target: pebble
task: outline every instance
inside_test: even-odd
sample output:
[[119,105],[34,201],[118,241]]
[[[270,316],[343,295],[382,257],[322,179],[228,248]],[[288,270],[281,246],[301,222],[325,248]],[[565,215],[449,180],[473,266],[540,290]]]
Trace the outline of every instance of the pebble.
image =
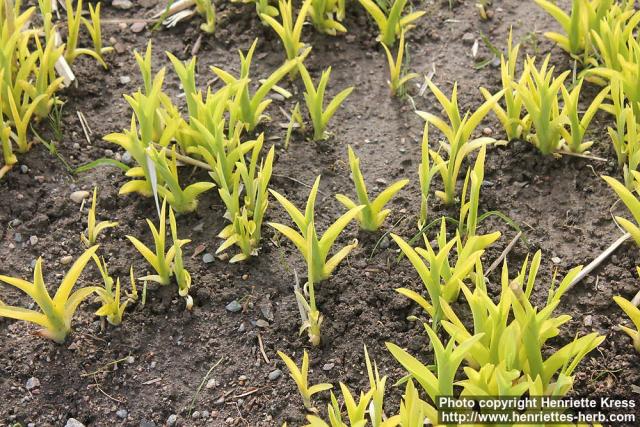
[[26,174],[30,171],[29,170],[28,166],[24,165],[21,165],[20,168],[21,173]]
[[191,416],[194,419],[200,418],[201,415],[199,411],[194,411]]
[[261,328],[265,328],[269,327],[269,322],[263,319],[259,319],[256,321],[256,325]]
[[63,265],[67,265],[71,263],[73,261],[73,257],[70,255],[66,255],[60,259],[60,263]]
[[390,244],[388,237],[385,236],[381,241],[380,246],[381,250],[382,248],[383,250],[388,248]]
[[242,307],[237,300],[233,300],[225,306],[226,310],[233,313],[238,312],[242,309]]
[[193,227],[193,231],[199,232],[203,231],[204,223],[200,223]]
[[132,158],[131,154],[127,151],[122,155],[122,162],[126,164],[131,164],[132,162]]
[[39,379],[35,377],[32,377],[28,379],[25,386],[26,386],[27,390],[31,390],[40,387],[40,383]]
[[116,416],[123,420],[127,418],[128,414],[127,410],[125,409],[121,409],[116,412]]
[[32,237],[31,235],[29,240],[31,245],[34,246],[38,243],[38,237],[34,235]]
[[552,257],[551,260],[554,264],[560,264],[561,260],[559,257]]
[[468,32],[462,36],[462,41],[464,45],[471,45],[474,43],[475,39],[474,33]]
[[213,377],[211,380],[210,378],[205,386],[208,389],[213,389],[217,386],[217,382]]
[[593,320],[593,319],[592,315],[586,315],[583,320],[584,326],[588,327],[592,326]]
[[80,144],[76,142],[76,143],[73,144],[73,148],[77,150],[79,150],[81,148]]
[[125,361],[128,364],[133,364],[135,361],[135,357],[133,356],[128,356]]
[[202,258],[204,263],[207,264],[212,263],[214,260],[215,259],[213,254],[209,253],[205,253],[207,254],[204,254],[203,258]]
[[144,22],[136,22],[132,24],[130,28],[133,33],[138,33],[143,31],[146,27],[146,23]]
[[88,191],[80,190],[72,193],[71,192],[70,198],[73,202],[78,203],[80,203],[85,199],[89,198],[90,194]]
[[171,414],[167,419],[166,423],[168,427],[173,427],[175,426],[177,422],[177,418],[178,418],[176,414]]
[[204,418],[209,418],[210,414],[209,411],[205,410],[203,412],[202,410],[201,417]]
[[104,152],[105,156],[110,158],[114,156],[114,154],[113,150],[109,149],[105,149]]
[[485,127],[482,132],[484,136],[491,136],[493,134],[493,130],[491,128],[487,127]]
[[325,363],[322,368],[324,371],[328,371],[334,368],[335,364],[333,363]]
[[155,422],[145,419],[143,419],[140,423],[140,427],[156,427],[156,426]]
[[127,75],[124,75],[120,76],[119,80],[121,84],[125,85],[131,82],[131,77]]
[[85,425],[79,421],[74,418],[69,418],[66,423],[65,426],[66,427],[85,427]]
[[129,0],[113,0],[112,5],[114,7],[118,9],[127,10],[132,8],[133,7],[133,3]]
[[276,369],[268,374],[268,379],[274,381],[278,379],[282,374],[282,371],[278,369]]
[[22,242],[23,239],[21,233],[15,233],[14,238],[14,240],[18,243]]

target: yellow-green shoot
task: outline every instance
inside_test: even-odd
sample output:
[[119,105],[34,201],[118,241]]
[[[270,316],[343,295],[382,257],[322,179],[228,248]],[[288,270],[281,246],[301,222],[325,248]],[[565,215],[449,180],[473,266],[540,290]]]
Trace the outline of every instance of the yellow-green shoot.
[[357,199],[357,203],[346,196],[341,194],[336,195],[337,200],[341,203],[348,209],[353,209],[359,206],[365,206],[356,217],[362,229],[368,231],[377,231],[390,213],[391,209],[384,209],[385,205],[408,183],[409,179],[404,179],[391,184],[388,188],[384,190],[372,201],[370,201],[362,173],[360,169],[360,159],[358,159],[350,146],[348,146],[349,163],[351,170],[351,177],[355,185]]
[[298,68],[306,90],[304,94],[305,102],[311,118],[314,130],[313,141],[323,140],[327,138],[327,134],[326,130],[329,121],[333,116],[341,105],[351,93],[355,87],[350,87],[343,90],[334,97],[324,109],[325,92],[331,73],[331,66],[323,71],[317,87],[314,84],[308,71],[304,65],[300,62]]
[[95,245],[100,234],[106,229],[116,227],[119,222],[109,221],[96,222],[96,215],[97,193],[97,187],[94,188],[91,208],[88,210],[87,234],[81,234],[81,241],[88,247]]
[[52,340],[58,343],[62,343],[71,331],[71,323],[74,315],[80,303],[100,288],[93,286],[83,287],[72,293],[74,287],[86,265],[92,258],[98,247],[94,246],[85,251],[73,264],[61,282],[53,298],[49,295],[44,280],[42,270],[42,258],[38,258],[35,265],[33,282],[4,275],[0,275],[0,281],[8,284],[20,290],[29,296],[40,310],[27,309],[20,307],[6,305],[0,301],[0,316],[25,321],[39,325],[43,328],[37,332],[38,335]]
[[[341,261],[357,246],[357,241],[343,247],[327,260],[330,251],[336,239],[344,229],[357,215],[365,207],[359,206],[351,209],[338,218],[332,225],[328,227],[320,239],[315,228],[314,217],[315,204],[321,177],[317,176],[308,198],[304,214],[283,196],[274,190],[270,191],[287,212],[298,228],[299,232],[288,226],[277,223],[268,224],[289,239],[296,246],[303,256],[309,267],[313,272],[313,282],[318,283],[328,278]],[[309,243],[313,246],[313,251],[309,251]]]
[[446,204],[454,204],[456,195],[456,185],[463,160],[472,152],[487,144],[496,143],[495,138],[483,137],[471,140],[471,136],[484,118],[494,107],[499,99],[504,95],[504,89],[489,98],[473,113],[467,112],[462,116],[458,107],[457,92],[457,82],[453,88],[450,100],[432,82],[428,81],[429,87],[440,103],[449,119],[449,123],[434,114],[422,111],[416,113],[427,122],[433,124],[440,130],[447,140],[449,144],[442,144],[443,148],[448,155],[447,161],[436,151],[430,151],[430,155],[444,183],[444,192],[437,190],[436,195]]
[[375,1],[371,0],[359,0],[360,3],[375,21],[379,29],[379,33],[378,40],[383,43],[386,47],[390,48],[395,44],[396,38],[401,37],[403,33],[407,31],[413,27],[412,23],[418,19],[426,13],[425,11],[418,11],[412,12],[404,16],[402,14],[407,3],[407,0],[395,0],[388,11],[388,17],[385,13]]
[[394,59],[393,55],[385,43],[381,43],[385,51],[389,67],[390,77],[388,84],[390,88],[392,97],[393,96],[404,93],[405,84],[412,79],[420,77],[418,73],[413,73],[403,74],[404,62],[404,50],[406,46],[404,38],[404,31],[400,35],[400,39],[396,58]]
[[331,389],[333,386],[327,383],[316,384],[311,386],[308,379],[309,363],[309,357],[306,350],[304,350],[300,369],[291,358],[282,352],[278,351],[279,357],[283,360],[289,371],[291,377],[296,383],[306,409],[310,410],[314,409],[311,399],[313,395]]

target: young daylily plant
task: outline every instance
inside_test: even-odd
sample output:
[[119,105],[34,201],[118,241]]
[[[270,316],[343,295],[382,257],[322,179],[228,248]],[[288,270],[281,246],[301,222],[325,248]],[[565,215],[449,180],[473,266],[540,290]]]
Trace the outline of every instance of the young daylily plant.
[[350,87],[343,90],[334,97],[329,103],[325,110],[324,106],[325,92],[329,79],[331,71],[330,67],[323,71],[317,87],[314,84],[309,73],[303,64],[300,63],[298,67],[300,74],[306,89],[304,96],[305,102],[311,118],[314,130],[313,140],[316,141],[328,138],[327,137],[326,129],[329,121],[333,116],[341,105],[354,89],[354,87]]
[[[268,224],[293,242],[302,254],[313,273],[313,282],[318,283],[328,278],[341,261],[357,246],[357,240],[336,252],[328,261],[327,258],[335,240],[348,224],[350,223],[365,206],[358,206],[351,209],[336,220],[325,232],[320,239],[318,237],[314,222],[314,214],[315,202],[320,182],[320,177],[318,175],[309,195],[304,214],[283,196],[274,190],[270,191],[287,212],[298,228],[299,232],[288,226],[277,223]],[[313,251],[308,250],[312,244]]]
[[277,352],[279,356],[284,362],[288,369],[291,377],[296,383],[306,409],[310,410],[314,410],[311,400],[313,395],[330,389],[333,387],[331,384],[323,383],[310,386],[308,379],[309,361],[309,357],[306,350],[304,349],[301,367],[299,368],[291,358],[285,354],[279,351]]
[[384,207],[409,181],[407,178],[396,182],[383,191],[372,201],[370,201],[365,183],[360,168],[360,159],[356,157],[350,145],[348,146],[349,163],[351,170],[351,177],[355,185],[358,203],[356,203],[346,196],[341,194],[336,195],[337,200],[341,203],[348,209],[353,209],[359,206],[365,206],[356,216],[361,228],[367,231],[374,231],[378,230],[386,218],[391,213],[391,209],[384,209]]
[[162,285],[169,285],[173,274],[172,263],[176,254],[176,248],[184,245],[190,242],[190,240],[176,240],[172,246],[166,251],[166,201],[165,199],[162,204],[158,228],[147,218],[147,223],[152,233],[154,241],[155,252],[150,249],[135,237],[128,235],[126,236],[140,253],[154,269],[157,274],[141,277],[140,280],[149,280],[154,281]]
[[402,17],[403,12],[408,0],[394,0],[388,10],[388,15],[380,8],[379,4],[372,0],[359,0],[360,3],[367,11],[375,21],[378,26],[380,34],[379,33],[378,40],[383,43],[385,47],[391,48],[395,43],[397,37],[402,38],[402,34],[413,27],[412,23],[418,19],[426,13],[425,11],[418,11],[412,12]]
[[[634,349],[640,353],[640,309],[630,301],[620,296],[613,296],[614,300],[631,320],[635,329],[623,325],[619,325],[619,328],[631,338]],[[640,269],[638,269],[638,273],[640,274]]]
[[94,187],[92,203],[91,207],[88,212],[87,223],[87,234],[81,234],[81,241],[88,247],[95,245],[100,234],[106,229],[116,227],[119,222],[107,221],[96,222],[97,187]]
[[449,156],[445,161],[438,152],[431,150],[430,154],[444,183],[444,192],[439,191],[435,194],[447,204],[455,203],[456,185],[463,160],[472,152],[487,144],[496,143],[495,138],[483,137],[471,140],[471,136],[482,120],[494,107],[499,99],[504,95],[504,89],[492,96],[473,113],[467,112],[463,117],[460,113],[457,98],[457,83],[453,88],[450,100],[432,82],[428,80],[428,86],[439,101],[448,117],[449,125],[442,119],[430,113],[422,111],[416,113],[427,122],[436,126],[443,133],[449,144],[441,144]]
[[386,44],[381,43],[385,51],[389,67],[390,77],[388,84],[390,88],[392,96],[399,95],[404,95],[405,85],[406,83],[415,78],[420,78],[419,74],[413,73],[403,74],[404,60],[404,51],[406,47],[404,36],[404,31],[400,35],[400,39],[398,47],[397,55],[395,59]]
[[63,343],[71,330],[71,323],[75,312],[82,301],[101,288],[94,286],[83,287],[73,292],[73,288],[86,265],[92,258],[98,248],[97,245],[88,249],[75,261],[61,282],[53,298],[49,294],[44,282],[42,270],[42,258],[37,259],[34,270],[34,278],[32,283],[21,279],[0,275],[0,281],[15,287],[31,297],[40,310],[35,310],[6,305],[0,301],[0,316],[25,321],[39,325],[43,328],[36,333],[41,336],[50,339],[58,343]]

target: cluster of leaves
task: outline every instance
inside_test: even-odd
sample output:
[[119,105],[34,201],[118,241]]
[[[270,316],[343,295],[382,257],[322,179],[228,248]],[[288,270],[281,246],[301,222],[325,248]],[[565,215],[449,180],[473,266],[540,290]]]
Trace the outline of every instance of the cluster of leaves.
[[[18,161],[14,152],[23,153],[27,152],[32,144],[29,139],[29,124],[48,117],[53,107],[61,102],[55,95],[64,85],[69,85],[74,78],[69,66],[78,55],[85,54],[93,56],[106,68],[103,55],[111,49],[102,47],[100,28],[100,4],[90,7],[90,19],[81,18],[82,1],[78,1],[75,12],[70,0],[66,0],[67,10],[68,38],[65,44],[59,43],[60,37],[56,27],[52,24],[51,1],[38,0],[43,22],[43,28],[35,28],[31,26],[37,7],[31,7],[22,12],[21,2],[11,0],[0,3],[0,139],[4,164],[0,171],[0,179]],[[94,49],[77,49],[81,22],[86,27],[94,44]]]
[[405,426],[416,427],[424,425],[427,419],[436,420],[435,412],[430,411],[431,407],[427,403],[420,399],[419,394],[412,380],[407,381],[404,394],[397,411],[392,415],[385,414],[384,407],[387,376],[381,377],[376,364],[371,362],[366,346],[364,350],[365,361],[369,382],[369,389],[361,391],[359,396],[354,396],[346,384],[340,383],[340,389],[344,403],[344,412],[335,394],[331,391],[331,402],[327,406],[327,420],[317,415],[317,409],[313,406],[311,397],[315,394],[333,389],[333,385],[328,383],[315,384],[311,386],[308,379],[309,369],[309,358],[305,349],[300,369],[290,357],[281,352],[277,352],[290,372],[291,377],[298,387],[305,408],[310,412],[316,413],[307,416],[307,427],[343,427],[347,425],[354,426],[390,427]]
[[[471,277],[474,285],[473,290],[460,279],[459,284],[473,318],[473,325],[470,329],[461,321],[453,307],[443,296],[438,297],[443,319],[435,327],[441,326],[450,338],[446,346],[440,339],[434,329],[425,322],[424,326],[434,350],[435,370],[425,365],[406,351],[393,343],[387,343],[387,347],[397,360],[421,386],[433,404],[437,405],[437,396],[454,396],[454,386],[462,388],[460,396],[521,396],[526,393],[532,396],[564,396],[571,390],[574,379],[574,371],[583,358],[606,338],[594,332],[578,338],[549,354],[543,346],[560,333],[560,327],[571,319],[569,315],[554,316],[554,312],[572,280],[578,275],[581,267],[571,269],[559,284],[551,283],[545,305],[539,309],[530,302],[542,254],[537,251],[529,267],[527,259],[516,278],[510,278],[506,262],[502,271],[500,299],[495,303],[488,293],[481,260],[476,259],[473,271],[462,274],[462,278]],[[431,406],[430,412],[435,412],[438,408]],[[433,318],[433,309],[426,311]],[[465,366],[459,373],[459,368],[464,362]]]

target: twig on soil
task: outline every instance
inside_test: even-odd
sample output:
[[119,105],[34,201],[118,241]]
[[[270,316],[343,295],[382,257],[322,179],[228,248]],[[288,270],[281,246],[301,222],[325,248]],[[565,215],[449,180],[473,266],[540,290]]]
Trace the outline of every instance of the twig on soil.
[[515,245],[522,235],[522,231],[519,231],[496,260],[492,263],[485,273],[485,277],[489,275],[492,271],[500,265],[515,246]]
[[107,372],[106,368],[107,368],[113,365],[117,365],[118,363],[123,362],[131,356],[129,355],[125,357],[114,361],[112,361],[102,366],[98,369],[95,371],[88,373],[80,374],[80,377],[94,376],[99,373]]
[[562,150],[558,150],[557,154],[577,157],[591,160],[605,162],[607,161],[607,159],[600,157],[595,156],[588,154],[580,153],[576,153],[568,151]]
[[78,111],[77,110],[77,115],[79,119],[85,138],[88,144],[91,145],[91,137],[92,133],[93,133],[88,124],[85,117],[82,112]]
[[[289,179],[290,180],[310,189],[312,188],[312,186],[305,183],[292,177],[290,177],[285,175],[273,174],[272,172],[272,176]],[[318,189],[318,193],[324,196],[328,196],[327,194],[319,190]]]
[[597,257],[583,269],[567,287],[566,291],[568,291],[587,276],[588,274],[596,268],[604,261],[620,246],[632,236],[628,233],[625,233],[606,249]]
[[[183,163],[193,165],[208,171],[212,171],[211,166],[206,163],[192,158],[175,152],[175,158],[179,161]],[[173,151],[169,149],[158,144],[153,143],[153,147],[157,149],[163,151],[167,154],[173,156]]]
[[259,344],[259,348],[262,355],[266,363],[269,364],[271,363],[265,352],[263,343],[260,332],[257,335]]
[[94,376],[95,385],[96,389],[108,398],[116,402],[123,404],[126,402],[123,400],[118,399],[112,396],[107,393],[102,389],[97,381],[97,380]]
[[208,379],[209,376],[213,370],[214,369],[222,362],[223,358],[222,357],[215,363],[214,363],[203,378],[194,395],[189,406],[188,413],[189,417],[191,417],[191,414],[195,404],[195,402],[202,388]]
[[246,392],[236,395],[230,397],[229,399],[236,399],[245,397],[253,394],[263,390],[269,387],[270,386],[266,386],[262,387],[256,387]]

